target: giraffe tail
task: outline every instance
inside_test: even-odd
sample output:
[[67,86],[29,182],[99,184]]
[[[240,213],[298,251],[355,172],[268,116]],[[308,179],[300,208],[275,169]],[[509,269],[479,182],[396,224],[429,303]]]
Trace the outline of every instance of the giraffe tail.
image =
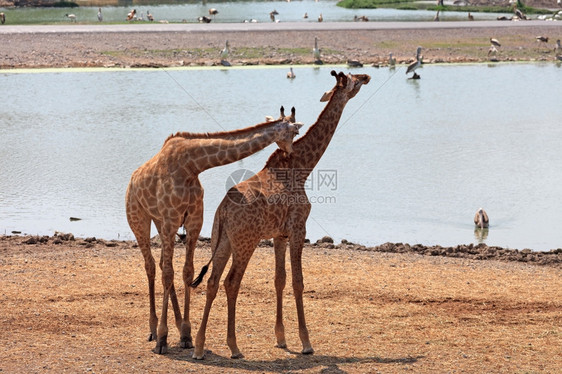
[[195,278],[191,284],[192,289],[193,288],[196,288],[203,280],[204,277],[208,270],[209,266],[209,264],[208,264],[204,266],[203,267],[199,275]]
[[220,214],[221,208],[220,210],[220,206],[215,216],[215,220],[214,220],[211,238],[211,248],[212,254],[211,258],[207,264],[203,266],[199,274],[192,282],[190,286],[194,288],[198,287],[201,283],[203,281],[204,277],[208,271],[209,267],[215,256],[221,234],[221,221]]

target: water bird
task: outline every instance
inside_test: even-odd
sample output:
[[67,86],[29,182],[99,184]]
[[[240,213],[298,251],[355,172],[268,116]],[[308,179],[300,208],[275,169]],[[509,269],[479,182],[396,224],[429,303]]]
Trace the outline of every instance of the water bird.
[[231,66],[231,65],[227,60],[230,51],[229,48],[229,41],[227,40],[226,39],[225,48],[221,50],[220,55],[221,61],[221,65],[226,66]]
[[[525,14],[520,10],[516,7],[518,6],[516,4],[514,7],[514,13],[517,18],[521,20],[526,20],[527,18]],[[515,20],[514,18],[513,20]]]
[[439,21],[440,19],[439,20],[439,15],[440,11],[438,9],[437,12],[435,16],[434,17],[433,21]]
[[147,19],[150,21],[154,21],[154,18],[152,14],[147,10]]
[[272,22],[276,22],[276,20],[275,16],[279,14],[275,9],[269,13],[270,18]]
[[97,17],[99,22],[102,22],[103,20],[103,15],[100,7],[98,10]]
[[494,38],[490,38],[490,41],[492,45],[498,48],[502,46],[501,45],[500,42],[496,39]]
[[408,67],[406,71],[406,75],[412,72],[415,74],[409,79],[420,79],[420,76],[414,71],[417,69],[421,66],[421,59],[420,55],[422,48],[420,45],[417,49],[415,62],[414,61],[408,65]]
[[487,214],[483,208],[479,208],[474,217],[474,222],[477,227],[484,228],[488,228],[489,226],[489,219]]
[[5,24],[6,18],[5,14],[4,12],[0,12],[0,20],[1,24]]
[[215,15],[219,13],[217,9],[215,8],[210,8],[208,11],[209,15],[210,15],[214,17]]
[[307,12],[305,12],[303,17],[304,19],[308,19],[308,15]]
[[360,61],[356,60],[347,60],[347,66],[351,68],[363,67],[363,65]]
[[318,22],[323,22],[323,16],[321,12],[320,15],[318,17]]
[[65,14],[65,17],[69,18],[71,21],[76,22],[76,15],[74,14]]
[[490,55],[494,55],[489,59],[492,61],[497,61],[496,55],[498,51],[497,51],[496,47],[492,44],[489,49],[488,52],[488,57],[490,57]]
[[554,47],[554,51],[557,56],[562,50],[562,47],[560,39],[559,38],[556,42],[556,46]]
[[202,16],[198,17],[198,22],[201,23],[210,23],[212,19],[209,17],[205,16]]
[[468,20],[470,21],[474,21],[474,17],[469,11],[468,13]]
[[324,63],[321,61],[321,57],[320,50],[318,47],[318,39],[319,38],[315,37],[314,44],[313,52],[313,56],[315,60],[314,63],[318,65],[320,65]]
[[127,21],[130,21],[134,19],[136,15],[136,9],[132,9],[134,10],[131,10],[128,14],[126,18]]
[[369,20],[367,16],[363,15],[364,16],[359,16],[355,15],[354,18],[354,22],[368,22]]
[[287,73],[286,77],[290,79],[292,79],[296,78],[296,76],[294,72],[293,73],[293,69],[294,68],[290,67],[290,71],[288,72]]
[[396,62],[396,58],[394,57],[392,52],[390,52],[389,55],[389,65],[391,68],[395,68]]

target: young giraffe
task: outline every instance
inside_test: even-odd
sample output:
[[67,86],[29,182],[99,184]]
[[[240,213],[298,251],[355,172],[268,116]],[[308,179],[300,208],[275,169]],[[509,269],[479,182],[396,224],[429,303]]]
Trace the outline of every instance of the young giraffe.
[[[283,152],[290,153],[292,149],[292,142],[302,124],[295,122],[295,110],[293,106],[290,116],[285,117],[281,106],[281,117],[275,121],[262,123],[252,127],[229,132],[195,134],[191,133],[178,133],[167,138],[162,148],[155,156],[133,172],[126,194],[126,212],[128,222],[136,238],[145,261],[145,267],[148,279],[150,304],[150,315],[149,319],[150,331],[149,340],[157,340],[155,352],[162,354],[167,352],[167,320],[168,298],[172,301],[176,324],[181,336],[180,345],[184,348],[192,348],[191,327],[189,317],[190,287],[194,272],[193,265],[194,250],[203,222],[203,189],[198,178],[198,174],[210,168],[228,164],[246,157],[276,142]],[[183,279],[186,287],[183,321],[173,282],[174,272],[172,262],[175,238],[178,228],[183,225],[186,232],[186,256],[183,272]],[[160,264],[164,293],[160,325],[156,316],[154,283],[156,269],[150,246],[151,220],[155,223],[162,242],[162,250]]]
[[276,150],[260,172],[251,178],[231,188],[217,209],[212,230],[212,258],[191,286],[197,287],[212,261],[213,267],[207,286],[204,314],[196,339],[193,357],[201,360],[204,356],[205,331],[211,307],[216,295],[223,271],[232,253],[232,265],[224,282],[228,304],[228,318],[227,341],[233,359],[243,357],[236,343],[235,324],[235,312],[240,283],[248,263],[260,239],[274,238],[276,271],[275,280],[277,311],[275,330],[278,347],[286,348],[282,311],[282,298],[286,280],[285,263],[286,243],[290,244],[292,281],[298,316],[299,334],[303,347],[302,354],[310,354],[314,352],[310,342],[303,307],[303,280],[301,260],[306,231],[306,223],[311,207],[304,188],[305,181],[325,151],[336,129],[346,103],[358,93],[362,85],[371,81],[368,75],[346,75],[332,71],[337,81],[336,86],[322,97],[321,101],[329,101],[315,123],[304,136],[293,143],[293,153],[288,156]]

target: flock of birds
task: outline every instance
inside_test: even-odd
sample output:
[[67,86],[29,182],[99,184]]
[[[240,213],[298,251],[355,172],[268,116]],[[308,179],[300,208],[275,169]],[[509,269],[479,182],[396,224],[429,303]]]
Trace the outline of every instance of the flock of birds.
[[[413,75],[407,79],[412,79],[416,80],[421,78],[419,74],[415,71],[422,65],[423,60],[423,56],[421,55],[422,47],[418,45],[414,60],[410,63],[408,65],[406,69],[406,75],[413,73]],[[489,58],[493,61],[497,61],[496,56],[501,45],[498,39],[494,38],[490,38],[490,47],[488,51]],[[315,65],[322,65],[321,52],[318,43],[318,37],[315,37],[312,52]],[[232,66],[227,60],[230,52],[230,45],[227,39],[225,48],[220,51],[221,64],[224,66]],[[560,39],[558,39],[554,47],[555,56],[557,60],[562,61],[562,47]],[[388,65],[390,69],[395,69],[397,61],[392,52],[389,52]],[[549,38],[544,36],[537,36],[536,39],[539,44],[539,51],[542,44],[548,45]],[[356,60],[348,60],[347,63],[348,67],[352,68],[357,67],[363,67],[362,63]],[[297,78],[292,67],[291,66],[289,72],[285,75],[289,79]],[[547,45],[548,50],[550,51],[550,49]]]

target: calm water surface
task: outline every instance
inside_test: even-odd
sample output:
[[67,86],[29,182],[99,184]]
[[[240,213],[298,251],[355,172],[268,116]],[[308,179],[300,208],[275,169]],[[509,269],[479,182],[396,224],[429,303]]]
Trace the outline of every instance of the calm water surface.
[[[347,9],[336,6],[338,0],[324,0],[316,2],[312,0],[301,1],[258,1],[212,2],[203,3],[199,2],[153,5],[101,6],[104,22],[124,22],[131,9],[135,8],[138,16],[142,15],[144,20],[147,20],[146,14],[149,10],[156,22],[165,20],[169,22],[197,22],[198,16],[209,16],[208,9],[213,8],[219,9],[219,14],[214,17],[212,22],[222,23],[227,22],[234,23],[254,19],[260,22],[271,22],[269,13],[275,9],[280,14],[275,17],[282,22],[317,22],[318,16],[322,13],[324,22],[345,21],[352,21],[355,15],[366,15],[370,21],[433,21],[435,11],[384,9]],[[77,22],[97,22],[98,5],[73,8],[32,8],[2,9],[6,14],[8,23],[26,24],[33,23],[70,23],[70,20],[64,16],[71,13],[77,15]],[[441,12],[440,17],[441,21],[452,21],[467,20],[467,13],[459,12]],[[475,18],[479,20],[495,20],[499,13],[476,13]],[[308,13],[309,19],[303,19],[304,13]]]
[[[562,189],[562,139],[560,94],[562,67],[550,64],[525,64],[424,66],[419,81],[407,80],[402,67],[395,70],[366,68],[353,71],[372,75],[372,81],[347,105],[335,136],[309,182],[309,195],[314,205],[308,223],[308,238],[315,240],[325,235],[371,245],[389,241],[449,245],[479,241],[471,219],[480,206],[490,214],[491,226],[484,241],[490,245],[541,250],[562,247]],[[0,73],[0,83],[5,93],[0,111],[0,232],[8,234],[15,230],[31,234],[52,234],[56,229],[80,236],[133,239],[125,218],[124,195],[131,173],[159,150],[166,136],[177,131],[218,131],[236,129],[261,122],[266,114],[277,116],[280,105],[297,107],[297,119],[305,123],[304,133],[325,107],[318,99],[335,84],[329,68],[295,67],[296,80],[285,79],[286,68],[210,70],[109,70]],[[259,171],[276,146],[272,146],[238,163],[206,171],[200,176],[205,190],[205,220],[202,235],[209,236],[214,212],[225,193],[229,175],[240,170]],[[68,217],[79,217],[83,220],[72,223]]]

